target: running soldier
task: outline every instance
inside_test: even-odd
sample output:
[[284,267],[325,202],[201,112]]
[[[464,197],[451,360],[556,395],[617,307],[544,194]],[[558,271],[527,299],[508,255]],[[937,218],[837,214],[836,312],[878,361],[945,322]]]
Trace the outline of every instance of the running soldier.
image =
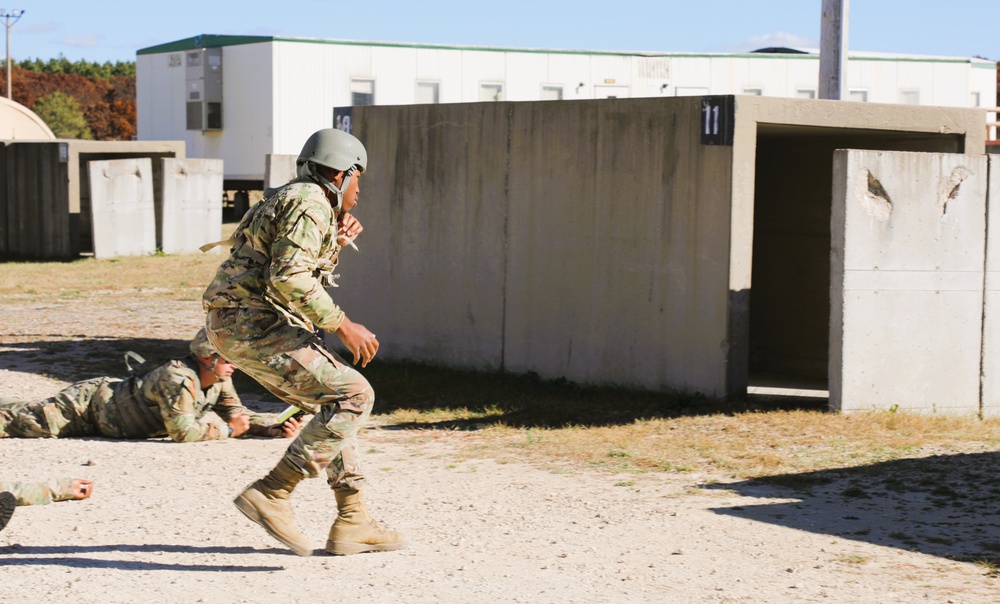
[[352,244],[363,228],[350,212],[358,203],[360,177],[367,165],[367,151],[357,138],[338,129],[323,129],[308,137],[297,160],[297,178],[251,208],[233,233],[231,253],[204,294],[209,338],[220,354],[286,402],[314,415],[269,474],[248,486],[234,501],[245,515],[299,555],[310,556],[313,550],[295,523],[289,496],[301,479],[318,476],[325,468],[339,511],[331,527],[325,550],[334,555],[399,549],[405,543],[400,533],[385,529],[370,518],[361,495],[364,479],[359,460],[357,433],[372,411],[375,395],[367,380],[340,356],[328,348],[317,329],[336,334],[353,357],[364,368],[380,347],[374,334],[360,324],[352,322],[331,298],[326,288],[336,286],[334,272],[342,246]]
[[205,330],[201,328],[189,345],[190,356],[169,361],[144,374],[122,379],[107,377],[94,378],[70,385],[51,398],[36,402],[29,402],[11,398],[0,398],[0,437],[47,438],[82,436],[100,436],[122,439],[141,439],[168,436],[176,442],[190,442],[238,437],[245,434],[272,437],[291,437],[298,433],[299,421],[291,419],[280,425],[268,425],[266,417],[244,408],[230,380],[235,367],[218,356],[207,340]]

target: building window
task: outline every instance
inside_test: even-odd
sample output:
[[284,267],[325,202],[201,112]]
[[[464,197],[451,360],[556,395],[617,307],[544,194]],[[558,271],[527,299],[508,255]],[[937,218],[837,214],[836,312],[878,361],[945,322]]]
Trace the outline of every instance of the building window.
[[801,88],[796,91],[795,98],[806,99],[816,99],[816,89],[807,89]]
[[359,80],[351,79],[351,92],[352,98],[350,103],[354,106],[363,106],[374,105],[374,80]]
[[415,100],[417,104],[435,104],[439,103],[439,82],[417,82],[416,96]]
[[692,96],[703,96],[708,95],[708,88],[700,87],[683,87],[679,86],[674,88],[675,97]]
[[910,105],[919,105],[919,90],[902,90],[900,93],[900,103]]
[[743,88],[743,94],[748,95],[758,96],[762,96],[762,88],[753,87],[751,88]]
[[848,100],[854,102],[868,102],[868,90],[850,90],[848,94]]
[[563,100],[563,86],[542,86],[541,93],[541,100]]
[[981,96],[979,92],[971,92],[971,107],[981,107]]
[[503,85],[498,83],[482,83],[480,87],[480,101],[490,102],[503,101],[504,97]]

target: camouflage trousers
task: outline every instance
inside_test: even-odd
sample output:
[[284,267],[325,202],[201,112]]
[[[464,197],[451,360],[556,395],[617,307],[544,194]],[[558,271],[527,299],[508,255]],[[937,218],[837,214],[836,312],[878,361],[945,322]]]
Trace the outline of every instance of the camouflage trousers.
[[374,404],[374,391],[366,379],[333,351],[313,332],[292,324],[273,312],[255,309],[226,308],[209,310],[206,321],[207,338],[221,355],[280,399],[315,415],[303,428],[284,454],[285,459],[309,477],[316,477],[325,469],[332,489],[362,489],[364,481],[358,450],[357,433],[370,415]]
[[32,402],[9,397],[0,398],[0,437],[41,438],[52,438],[74,436],[103,435],[113,436],[102,429],[99,410],[103,403],[113,398],[113,385],[121,380],[113,378],[101,377],[72,384],[55,395],[45,400]]

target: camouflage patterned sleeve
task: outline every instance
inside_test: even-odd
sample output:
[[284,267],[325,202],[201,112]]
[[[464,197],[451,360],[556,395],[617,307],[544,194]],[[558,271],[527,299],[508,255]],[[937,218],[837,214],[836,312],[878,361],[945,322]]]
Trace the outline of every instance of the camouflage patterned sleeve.
[[247,434],[254,435],[266,435],[268,422],[266,417],[243,406],[230,379],[226,379],[221,383],[221,387],[217,401],[213,407],[213,411],[225,421],[236,415],[245,415],[249,418],[250,426]]
[[316,185],[301,188],[297,198],[280,217],[271,250],[270,285],[276,290],[316,326],[328,331],[335,331],[344,320],[344,313],[334,302],[316,275],[320,263],[321,251],[330,229],[335,228],[336,222],[331,208]]
[[0,492],[4,491],[12,493],[15,497],[19,506],[36,505],[41,505],[72,498],[72,479],[66,478],[36,483],[12,482],[0,481]]
[[157,402],[168,434],[174,442],[192,442],[228,438],[228,425],[217,416],[207,414],[199,418],[196,412],[196,405],[198,398],[199,387],[192,378],[177,372],[164,371],[156,380],[148,380],[144,386],[147,396]]

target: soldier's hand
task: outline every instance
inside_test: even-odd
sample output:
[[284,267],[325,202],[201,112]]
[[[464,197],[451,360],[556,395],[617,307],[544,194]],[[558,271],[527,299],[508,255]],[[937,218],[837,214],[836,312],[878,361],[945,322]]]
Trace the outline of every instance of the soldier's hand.
[[229,418],[227,424],[233,431],[230,437],[233,438],[239,437],[248,431],[250,426],[250,420],[246,415],[240,414]]
[[351,321],[345,317],[343,322],[336,332],[342,343],[353,356],[353,363],[357,364],[360,359],[362,367],[366,367],[378,351],[380,345],[375,335],[362,325]]
[[361,224],[352,214],[344,212],[338,218],[338,236],[346,236],[350,239],[353,240],[360,235],[363,230],[363,226]]
[[288,438],[296,437],[304,422],[293,417],[284,422],[283,424],[275,424],[269,427],[269,435],[275,438],[281,437]]
[[78,479],[73,479],[71,486],[72,498],[76,500],[82,500],[90,497],[93,491],[93,482],[88,480]]

